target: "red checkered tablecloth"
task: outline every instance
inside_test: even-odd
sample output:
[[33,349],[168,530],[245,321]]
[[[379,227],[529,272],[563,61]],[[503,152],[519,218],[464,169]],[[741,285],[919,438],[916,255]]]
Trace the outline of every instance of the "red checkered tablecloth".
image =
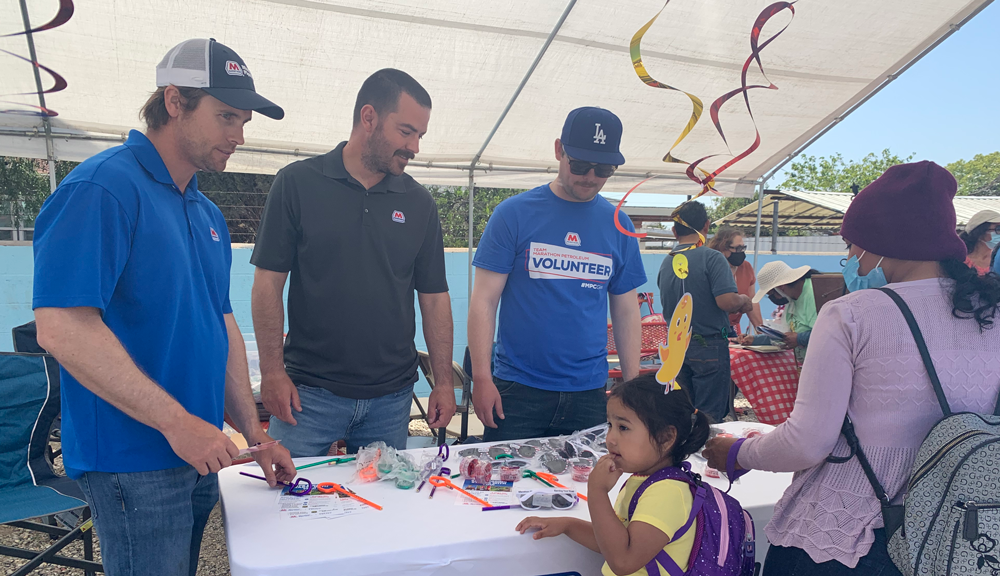
[[730,348],[732,379],[750,403],[759,421],[772,425],[777,425],[785,421],[791,413],[797,392],[798,374],[794,353],[790,350],[772,353],[760,353],[744,349]]

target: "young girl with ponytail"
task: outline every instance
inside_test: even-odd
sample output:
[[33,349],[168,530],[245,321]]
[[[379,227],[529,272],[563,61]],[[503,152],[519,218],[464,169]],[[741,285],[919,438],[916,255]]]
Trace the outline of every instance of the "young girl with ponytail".
[[[536,539],[565,534],[578,543],[602,554],[606,561],[602,573],[608,576],[647,575],[645,567],[663,549],[683,570],[687,570],[696,531],[694,526],[676,541],[671,538],[688,520],[694,502],[689,484],[674,480],[663,480],[655,483],[642,493],[630,522],[628,518],[628,506],[636,490],[648,476],[667,466],[676,466],[703,447],[710,434],[708,417],[694,408],[686,393],[679,389],[667,394],[652,374],[628,381],[612,389],[607,406],[609,425],[606,441],[609,453],[598,461],[588,481],[588,503],[592,522],[571,518],[526,518],[515,528],[523,534],[533,528],[539,530],[532,536]],[[613,506],[608,495],[623,473],[631,474]]]

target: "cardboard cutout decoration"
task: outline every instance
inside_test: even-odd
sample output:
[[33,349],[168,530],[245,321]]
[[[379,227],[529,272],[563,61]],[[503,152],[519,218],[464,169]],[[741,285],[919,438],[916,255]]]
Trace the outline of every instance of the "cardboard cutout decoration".
[[688,259],[682,254],[675,254],[672,258],[672,268],[676,276],[682,280],[687,278],[689,274],[689,266]]
[[[691,294],[685,292],[676,306],[669,323],[668,328],[667,343],[659,345],[659,355],[662,366],[656,373],[656,381],[666,386],[665,393],[680,389],[676,379],[682,367],[692,336],[692,330],[691,326],[693,307],[693,302]],[[675,269],[677,257],[675,255]]]

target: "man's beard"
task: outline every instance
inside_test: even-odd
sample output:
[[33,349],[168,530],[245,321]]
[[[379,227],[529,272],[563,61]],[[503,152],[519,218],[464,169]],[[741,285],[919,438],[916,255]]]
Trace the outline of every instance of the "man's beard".
[[402,174],[405,167],[399,168],[395,161],[396,155],[411,160],[415,155],[405,150],[392,150],[391,145],[385,137],[380,126],[374,133],[361,157],[364,167],[374,173],[398,176]]

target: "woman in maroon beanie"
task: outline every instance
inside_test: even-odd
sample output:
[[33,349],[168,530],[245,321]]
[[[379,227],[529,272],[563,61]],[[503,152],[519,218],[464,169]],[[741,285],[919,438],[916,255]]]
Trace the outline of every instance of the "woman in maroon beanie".
[[[794,408],[788,420],[766,435],[746,440],[738,449],[737,464],[744,468],[795,473],[793,481],[777,505],[765,531],[770,543],[764,570],[765,576],[876,574],[894,576],[901,574],[891,560],[879,502],[856,457],[839,464],[825,462],[830,453],[840,456],[850,452],[840,430],[846,413],[851,418],[864,453],[893,504],[901,504],[920,443],[943,414],[904,316],[886,293],[871,289],[888,285],[909,305],[924,336],[951,410],[989,414],[1000,408],[1000,330],[994,329],[1000,298],[1000,282],[995,275],[980,276],[964,264],[967,249],[956,233],[956,217],[952,201],[956,191],[956,180],[944,168],[927,161],[894,166],[856,196],[844,217],[841,233],[850,250],[844,278],[853,293],[824,305],[814,326]],[[723,469],[734,439],[711,439],[704,452],[711,466]]]

